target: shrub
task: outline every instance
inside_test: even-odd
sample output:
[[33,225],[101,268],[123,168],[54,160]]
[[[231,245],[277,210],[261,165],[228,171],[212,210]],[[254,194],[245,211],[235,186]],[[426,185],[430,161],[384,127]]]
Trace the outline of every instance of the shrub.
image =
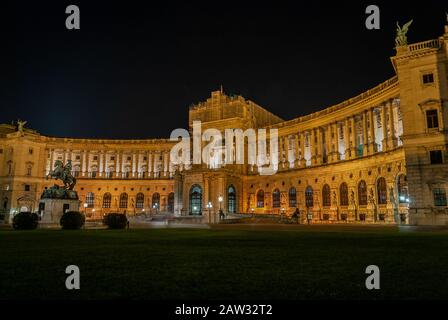
[[38,216],[36,213],[26,212],[21,212],[17,214],[16,214],[13,219],[13,228],[16,230],[32,230],[37,228],[38,222]]
[[126,228],[128,222],[127,218],[125,214],[117,213],[110,213],[106,215],[105,215],[103,219],[103,223],[110,229],[122,229]]
[[66,211],[62,216],[60,220],[60,224],[62,227],[62,229],[69,230],[75,230],[79,229],[83,226],[85,222],[85,218],[83,214],[79,212],[75,211]]

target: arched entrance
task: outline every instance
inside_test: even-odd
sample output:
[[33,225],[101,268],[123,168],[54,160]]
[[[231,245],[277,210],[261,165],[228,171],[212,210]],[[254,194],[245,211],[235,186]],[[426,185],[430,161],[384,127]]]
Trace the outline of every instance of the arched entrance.
[[190,208],[189,206],[190,211],[190,215],[202,215],[202,188],[198,185],[193,185],[190,190],[189,196]]

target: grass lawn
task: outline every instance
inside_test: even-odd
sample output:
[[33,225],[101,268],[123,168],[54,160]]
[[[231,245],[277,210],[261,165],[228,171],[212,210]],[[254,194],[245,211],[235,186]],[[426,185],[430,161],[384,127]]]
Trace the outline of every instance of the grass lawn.
[[[21,298],[56,299],[103,299],[116,298],[149,299],[380,299],[448,298],[448,233],[400,233],[392,229],[371,228],[343,232],[335,227],[330,231],[308,228],[277,230],[256,230],[229,227],[214,229],[166,229],[96,230],[69,231],[53,230],[20,231],[0,230],[0,299]],[[81,273],[81,290],[66,290],[65,285],[65,267],[71,264],[79,266]],[[381,268],[381,289],[369,291],[365,287],[365,267],[374,264]]]

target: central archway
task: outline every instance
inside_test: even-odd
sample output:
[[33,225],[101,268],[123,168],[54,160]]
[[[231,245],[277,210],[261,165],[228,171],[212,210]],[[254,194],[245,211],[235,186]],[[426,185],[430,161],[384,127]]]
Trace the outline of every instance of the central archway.
[[190,201],[190,215],[202,215],[202,188],[198,185],[193,185],[190,190],[189,197]]

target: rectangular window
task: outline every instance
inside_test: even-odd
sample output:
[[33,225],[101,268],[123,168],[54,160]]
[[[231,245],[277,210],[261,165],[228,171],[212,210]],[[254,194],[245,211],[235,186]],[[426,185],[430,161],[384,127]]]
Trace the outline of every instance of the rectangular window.
[[3,149],[0,149],[0,154],[3,154]]
[[127,160],[130,161],[131,161],[131,157],[127,157]]
[[76,160],[80,160],[80,155],[76,155]]
[[433,188],[434,204],[436,206],[447,206],[447,202],[446,191],[442,188],[435,188],[434,190]]
[[432,109],[433,110],[428,110],[426,111],[427,127],[429,129],[439,128],[438,117],[438,110]]
[[422,76],[423,84],[429,84],[434,83],[434,78],[433,73],[427,73],[429,74],[425,74]]
[[111,156],[110,159],[112,161],[116,160],[115,159],[115,156]]
[[433,164],[443,164],[443,160],[442,151],[440,150],[432,150],[434,151],[430,151],[430,163]]
[[95,161],[99,160],[98,159],[98,156],[94,156],[93,159]]
[[29,148],[29,154],[32,155],[33,153],[33,149],[31,148]]
[[30,191],[30,185],[25,185],[25,191]]

